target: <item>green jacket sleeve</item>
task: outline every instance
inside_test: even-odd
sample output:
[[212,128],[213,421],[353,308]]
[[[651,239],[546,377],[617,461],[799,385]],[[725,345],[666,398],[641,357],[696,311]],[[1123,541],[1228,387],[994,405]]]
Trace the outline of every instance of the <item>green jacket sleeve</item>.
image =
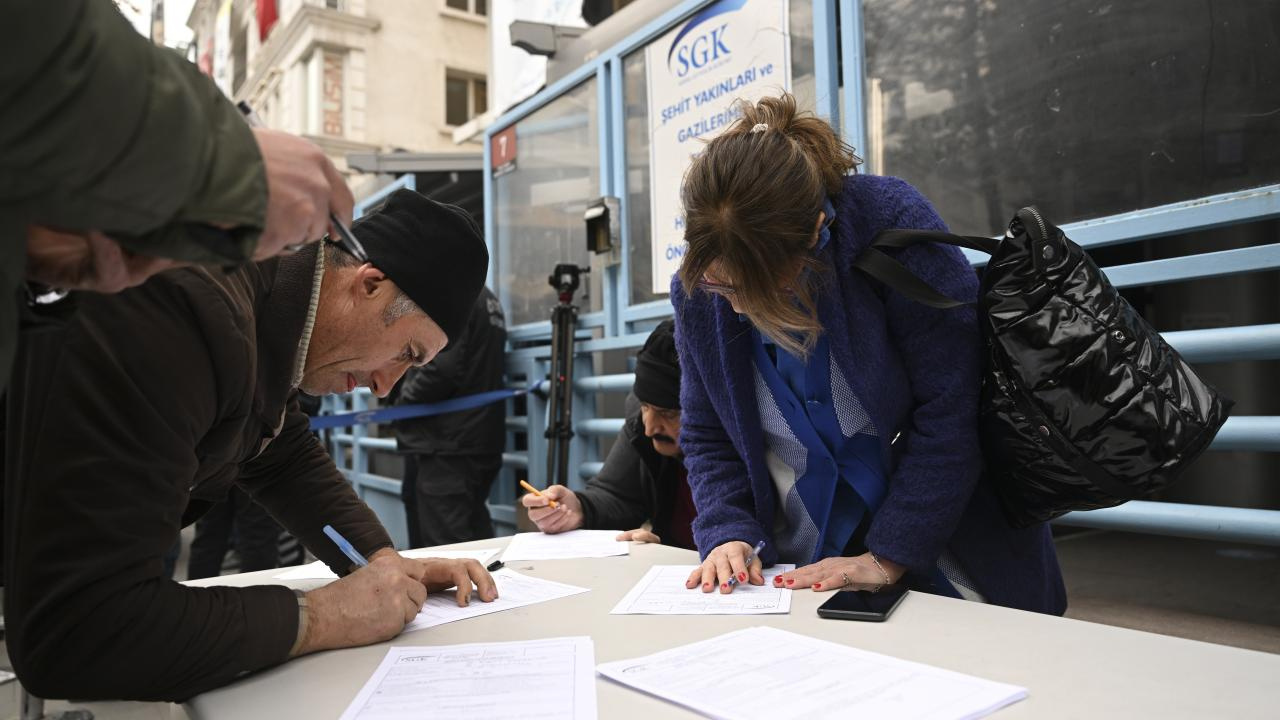
[[74,230],[101,229],[137,253],[210,263],[235,263],[251,258],[266,217],[267,191],[264,165],[253,136],[233,104],[197,68],[171,50],[155,46],[135,31],[109,0],[0,0],[0,17],[5,17],[7,41],[0,66],[0,196],[18,206],[23,221]]

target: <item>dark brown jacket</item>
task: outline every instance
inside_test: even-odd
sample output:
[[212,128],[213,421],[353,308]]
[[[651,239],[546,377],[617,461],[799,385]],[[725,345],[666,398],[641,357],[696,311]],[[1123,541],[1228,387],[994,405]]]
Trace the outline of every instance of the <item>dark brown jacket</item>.
[[295,595],[285,587],[189,588],[162,577],[162,557],[180,531],[237,482],[313,552],[340,573],[350,564],[320,530],[330,522],[366,555],[392,543],[374,515],[352,490],[308,428],[308,418],[298,410],[291,376],[313,281],[315,246],[300,254],[228,271],[189,268],[159,275],[142,286],[111,297],[83,293],[53,306],[45,316],[26,318],[10,390],[6,457],[5,604],[9,652],[23,685],[44,698],[181,700],[286,659],[298,631]]

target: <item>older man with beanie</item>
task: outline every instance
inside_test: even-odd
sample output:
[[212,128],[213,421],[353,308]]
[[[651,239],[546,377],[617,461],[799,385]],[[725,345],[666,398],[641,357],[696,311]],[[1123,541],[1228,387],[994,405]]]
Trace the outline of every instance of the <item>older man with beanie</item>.
[[[626,420],[599,474],[587,481],[586,488],[578,493],[558,484],[548,487],[540,497],[531,493],[522,497],[522,504],[529,509],[529,516],[544,533],[557,533],[580,528],[596,529],[635,528],[648,520],[652,530],[636,529],[619,534],[618,539],[661,543],[696,550],[690,526],[696,513],[677,441],[680,427],[680,368],[675,347],[672,321],[664,321],[655,328],[637,355],[633,389],[625,401]],[[558,508],[549,508],[549,500],[557,500]]]
[[[300,654],[385,640],[398,634],[432,592],[457,586],[457,602],[466,603],[475,584],[483,601],[497,596],[492,579],[475,561],[401,559],[373,512],[355,494],[308,428],[308,419],[298,408],[297,389],[313,394],[350,391],[361,384],[384,396],[409,366],[425,364],[461,329],[486,276],[488,254],[476,226],[463,211],[403,190],[353,226],[371,261],[362,264],[327,242],[291,255],[226,271],[196,267],[170,271],[114,296],[80,293],[44,307],[24,331],[10,393],[6,463],[5,612],[9,653],[22,684],[38,696],[101,699],[181,700]],[[162,577],[162,558],[178,533],[234,486],[242,488],[341,577],[305,595],[281,586],[193,588]],[[321,531],[329,523],[371,562],[358,570]]]

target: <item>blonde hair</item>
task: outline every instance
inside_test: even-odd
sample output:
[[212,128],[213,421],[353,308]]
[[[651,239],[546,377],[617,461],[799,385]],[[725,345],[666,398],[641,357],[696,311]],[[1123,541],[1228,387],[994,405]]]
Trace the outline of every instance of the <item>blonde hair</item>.
[[[839,139],[830,125],[810,113],[799,111],[794,97],[786,93],[752,103],[740,102],[741,118],[708,145],[687,170],[682,187],[687,248],[679,274],[685,293],[692,296],[709,267],[717,261],[732,284],[736,303],[761,333],[795,356],[807,358],[822,330],[817,315],[816,296],[826,269],[810,250],[818,215],[826,198],[840,194],[845,177],[858,164],[851,147]],[[792,277],[789,293],[778,291]]]

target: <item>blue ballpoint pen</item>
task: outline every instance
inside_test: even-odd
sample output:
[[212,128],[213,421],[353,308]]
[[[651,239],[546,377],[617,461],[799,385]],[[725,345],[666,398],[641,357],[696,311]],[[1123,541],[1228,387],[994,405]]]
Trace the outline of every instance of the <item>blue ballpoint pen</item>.
[[[745,563],[749,571],[751,564],[754,562],[765,547],[765,541],[762,540],[757,543],[752,552],[746,559]],[[736,576],[729,579],[727,584],[731,587],[736,586],[739,582]]]
[[363,567],[369,564],[368,560],[360,553],[356,550],[352,544],[348,541],[335,529],[330,525],[325,525],[322,530],[354,564]]

